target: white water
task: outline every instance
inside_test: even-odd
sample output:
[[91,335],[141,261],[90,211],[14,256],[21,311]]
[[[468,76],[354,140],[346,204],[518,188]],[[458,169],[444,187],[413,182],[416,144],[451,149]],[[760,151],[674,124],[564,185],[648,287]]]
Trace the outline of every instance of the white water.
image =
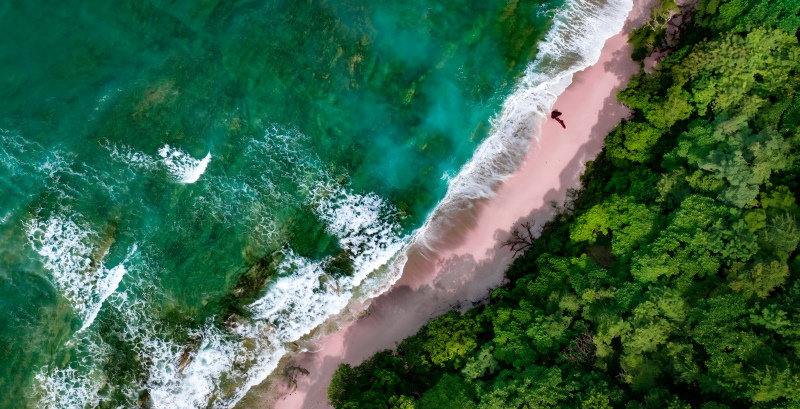
[[210,151],[202,160],[195,159],[186,153],[178,149],[170,147],[169,145],[164,145],[158,152],[167,168],[175,177],[180,183],[189,184],[196,182],[205,171],[211,159]]
[[[78,332],[85,330],[93,323],[105,300],[117,289],[120,282],[127,271],[122,263],[111,269],[105,267],[104,261],[110,245],[103,249],[98,248],[99,236],[90,229],[80,226],[67,216],[57,214],[46,221],[34,218],[26,227],[29,243],[42,258],[46,267],[52,274],[53,284],[70,302],[82,321],[82,326]],[[137,251],[135,244],[131,252]]]
[[571,0],[556,13],[553,26],[540,44],[536,60],[528,66],[515,90],[506,100],[499,115],[491,119],[492,131],[476,150],[472,157],[455,176],[443,175],[449,184],[446,195],[428,216],[423,226],[415,231],[411,240],[382,274],[368,277],[358,294],[357,301],[362,303],[388,290],[400,278],[407,259],[406,250],[413,245],[420,245],[435,251],[440,235],[460,212],[471,208],[476,200],[494,197],[497,186],[519,168],[532,143],[538,142],[542,123],[548,116],[557,98],[571,83],[574,74],[593,65],[599,60],[602,48],[607,39],[621,31],[628,14],[633,7],[633,0]]
[[[103,341],[94,338],[88,327],[105,301],[124,318],[125,330],[121,337],[132,345],[148,371],[146,384],[126,386],[123,395],[137,397],[139,390],[148,389],[154,408],[183,408],[232,406],[254,385],[259,383],[276,368],[279,360],[288,352],[286,344],[298,339],[323,322],[332,314],[345,308],[355,289],[371,271],[385,264],[402,249],[408,238],[399,236],[398,211],[377,195],[355,193],[323,170],[314,156],[299,146],[305,136],[295,132],[270,129],[265,143],[254,141],[246,154],[254,165],[266,160],[265,169],[270,169],[257,180],[240,180],[219,176],[212,177],[202,186],[203,192],[191,206],[195,210],[227,221],[242,220],[251,228],[258,227],[268,215],[248,219],[261,202],[269,200],[295,205],[311,206],[328,227],[328,232],[337,237],[341,248],[350,252],[354,260],[352,276],[332,277],[325,272],[327,260],[312,260],[299,256],[291,248],[283,249],[283,259],[276,268],[277,275],[263,296],[250,306],[252,318],[240,318],[222,328],[208,321],[193,337],[200,340],[197,349],[188,352],[192,359],[181,369],[187,346],[171,342],[168,335],[154,328],[150,318],[153,314],[144,285],[154,293],[159,291],[155,275],[144,271],[152,264],[134,248],[124,262],[114,268],[92,273],[104,275],[101,281],[91,287],[77,275],[58,287],[69,300],[83,300],[72,293],[92,293],[97,301],[88,310],[80,338],[98,350],[103,350]],[[57,277],[86,270],[91,258],[98,253],[98,234],[70,219],[57,218],[31,221],[29,240],[48,263],[46,267]],[[75,408],[98,402],[98,385],[104,384],[89,374],[104,372],[94,364],[50,370],[45,367],[37,379],[43,393],[39,403],[45,407]],[[128,149],[115,147],[110,149],[112,157],[130,165],[131,170],[148,172],[159,169],[159,160]],[[287,178],[307,193],[298,196],[278,198],[271,196],[278,177]],[[135,271],[128,274],[143,282],[122,293],[116,291],[129,263]],[[295,172],[281,173],[274,162],[290,164]],[[63,387],[71,391],[67,394],[59,392]],[[166,157],[176,157],[168,150]],[[294,202],[304,196],[304,203]],[[138,258],[128,262],[134,253]]]
[[[195,336],[203,340],[196,351],[191,352],[191,362],[181,371],[179,366],[185,347],[168,341],[150,328],[143,302],[131,294],[115,298],[114,307],[126,315],[127,328],[126,339],[141,340],[139,353],[150,361],[148,383],[142,386],[149,389],[154,408],[190,408],[205,407],[210,400],[214,408],[232,407],[253,386],[259,383],[276,368],[281,357],[288,352],[285,344],[298,339],[346,306],[356,285],[373,269],[387,263],[402,247],[407,240],[395,235],[396,226],[387,221],[388,204],[375,195],[357,195],[340,186],[335,192],[325,194],[317,205],[321,217],[329,222],[329,231],[340,239],[341,246],[354,252],[356,273],[352,276],[330,277],[324,270],[324,261],[313,261],[297,255],[290,249],[284,250],[284,257],[276,269],[279,277],[270,285],[266,294],[251,305],[252,319],[241,319],[224,328],[219,328],[209,322]],[[235,386],[233,396],[221,396],[223,374]],[[323,185],[319,185],[320,193],[315,198],[322,196]]]
[[166,144],[158,150],[157,154],[160,158],[155,157],[142,152],[137,151],[128,146],[122,145],[111,145],[106,142],[105,146],[109,151],[112,159],[125,163],[132,169],[137,170],[149,170],[156,169],[160,166],[166,169],[175,181],[184,184],[191,184],[197,182],[205,172],[207,167],[213,157],[210,152],[202,159],[196,159],[187,153],[179,149]]
[[[418,243],[431,247],[438,239],[439,227],[451,222],[449,217],[472,205],[474,200],[494,197],[495,187],[520,166],[532,142],[538,141],[540,127],[558,97],[571,82],[573,74],[595,64],[599,59],[602,47],[606,40],[621,30],[627,16],[633,5],[632,0],[610,0],[601,7],[587,0],[574,0],[557,13],[553,27],[541,44],[537,58],[528,68],[513,94],[505,101],[501,113],[492,121],[493,132],[478,148],[472,158],[454,177],[446,176],[449,181],[448,192],[420,229],[415,232],[411,241],[405,243],[398,253],[389,253],[373,266],[391,259],[390,266],[379,275],[366,275],[354,281],[353,297],[346,303],[339,302],[328,304],[321,303],[301,290],[283,300],[301,300],[305,296],[308,303],[292,306],[313,309],[313,304],[324,305],[320,314],[325,316],[324,309],[330,308],[328,314],[338,313],[351,301],[363,302],[389,289],[402,273],[407,257],[406,251],[411,244]],[[350,217],[340,219],[350,221],[349,229],[358,230],[360,213],[344,209],[340,211],[350,213]],[[297,339],[312,327],[305,330],[285,331],[294,335],[290,339]],[[318,320],[304,321],[304,325],[315,326],[323,322]],[[279,310],[278,306],[266,311],[265,318]],[[331,226],[345,227],[329,220]],[[296,288],[288,282],[284,288]],[[374,269],[366,268],[361,271],[374,271]]]

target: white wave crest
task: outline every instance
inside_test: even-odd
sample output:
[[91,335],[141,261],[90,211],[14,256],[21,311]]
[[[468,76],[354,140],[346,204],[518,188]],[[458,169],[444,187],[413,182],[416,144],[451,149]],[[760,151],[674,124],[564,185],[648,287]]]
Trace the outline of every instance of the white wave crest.
[[205,407],[214,396],[220,394],[220,383],[224,373],[229,372],[236,362],[237,354],[241,349],[239,342],[215,327],[212,323],[208,323],[203,330],[190,335],[203,338],[197,350],[190,353],[191,363],[183,368],[179,367],[184,353],[182,347],[153,338],[148,347],[153,364],[150,369],[150,379],[148,386],[155,408],[196,408]]
[[[109,250],[109,246],[103,249],[97,247],[99,237],[94,231],[80,226],[68,217],[57,215],[44,222],[39,219],[33,219],[25,226],[29,243],[42,258],[45,268],[50,271],[54,285],[72,305],[77,315],[81,318],[82,326],[78,332],[83,331],[91,325],[108,297],[115,291],[127,271],[122,263],[110,269],[105,268],[104,260]],[[137,251],[135,244],[130,253]]]
[[[251,346],[238,351],[238,360],[250,362],[248,372],[240,374],[237,391],[230,398],[217,401],[213,407],[232,407],[252,386],[257,384],[276,368],[278,359],[288,352],[286,344],[302,337],[333,314],[338,313],[356,296],[359,300],[375,296],[386,290],[399,278],[407,257],[403,248],[409,245],[407,238],[399,238],[391,224],[386,224],[386,204],[376,195],[359,195],[313,179],[304,180],[303,171],[291,176],[299,187],[307,190],[318,204],[319,215],[328,225],[328,231],[338,237],[342,247],[354,252],[356,272],[352,277],[332,277],[326,273],[322,262],[306,259],[289,250],[284,250],[284,257],[277,269],[279,277],[272,283],[265,295],[250,306],[255,320],[232,327],[231,331],[250,341]],[[437,227],[449,221],[447,217],[468,206],[476,199],[492,197],[498,184],[519,167],[532,140],[536,140],[541,123],[557,97],[569,84],[574,73],[594,64],[606,39],[620,30],[632,5],[631,0],[610,0],[601,5],[587,0],[575,0],[564,7],[556,16],[555,23],[542,44],[536,61],[530,65],[514,93],[507,99],[499,116],[492,120],[493,132],[478,148],[472,158],[450,181],[447,194],[414,237],[414,241],[424,244],[436,238]],[[276,159],[298,164],[294,151],[269,150]],[[389,262],[385,274],[370,276],[370,272]]]
[[188,154],[178,149],[170,147],[166,144],[159,149],[158,153],[166,167],[180,183],[189,184],[196,182],[205,171],[211,159],[210,151],[203,159],[199,160],[195,159]]
[[[407,237],[399,237],[392,222],[394,210],[377,195],[350,192],[292,147],[297,143],[292,132],[272,132],[264,144],[253,148],[254,156],[282,164],[268,163],[265,169],[291,170],[287,175],[263,174],[264,187],[281,177],[288,178],[299,191],[298,197],[308,198],[341,246],[353,254],[354,276],[335,277],[326,272],[325,260],[313,260],[299,256],[290,249],[283,250],[284,257],[277,267],[278,273],[263,296],[249,306],[252,318],[239,317],[222,328],[208,322],[198,334],[202,341],[186,363],[186,346],[173,343],[151,327],[145,301],[115,293],[110,297],[120,312],[130,315],[124,334],[144,359],[149,376],[146,382],[154,408],[233,407],[253,385],[259,383],[277,367],[279,359],[292,349],[289,345],[347,306],[354,298],[372,297],[389,288],[399,277],[406,259]],[[598,0],[572,0],[557,13],[554,25],[539,48],[536,61],[530,65],[515,91],[506,101],[500,114],[492,120],[493,132],[478,148],[470,161],[450,180],[447,194],[414,237],[414,242],[433,243],[437,232],[460,209],[468,208],[475,199],[492,197],[498,184],[520,166],[531,142],[537,139],[540,126],[556,98],[569,84],[574,73],[596,63],[605,39],[619,31],[632,4],[632,0],[608,0],[598,5]],[[84,249],[92,238],[78,229],[58,240],[65,242],[60,256],[49,256],[58,250],[42,244],[48,228],[31,225],[29,238],[45,260],[64,260],[51,264],[84,266],[91,251]],[[200,161],[165,144],[155,162],[162,163],[177,180],[187,184],[197,181],[210,161],[210,154]],[[58,267],[57,271],[74,271],[77,276],[65,281],[77,283],[85,271],[96,275],[96,269]],[[77,284],[71,299],[80,300],[97,293],[95,289],[88,292]],[[388,265],[387,274],[370,275],[379,266]],[[77,400],[90,404],[97,401],[90,394]],[[104,273],[105,280],[112,284],[115,275]],[[75,230],[68,220],[61,229]],[[96,385],[88,377],[86,385]]]
[[[252,315],[250,319],[241,318],[223,328],[216,327],[210,320],[197,335],[203,341],[196,351],[191,353],[191,360],[181,371],[180,364],[186,347],[163,340],[149,329],[145,313],[131,315],[128,320],[129,334],[125,336],[132,340],[145,340],[140,352],[150,363],[148,384],[153,408],[233,407],[251,387],[258,384],[277,367],[279,361],[289,350],[288,344],[298,339],[347,306],[357,285],[374,269],[389,262],[408,240],[394,233],[399,230],[390,216],[397,212],[375,194],[360,195],[343,188],[317,201],[318,215],[329,224],[328,231],[339,238],[341,246],[352,253],[355,274],[351,276],[331,276],[326,270],[326,260],[314,260],[299,256],[291,249],[283,249],[283,259],[276,268],[277,276],[264,295],[249,306]],[[135,308],[119,306],[119,310],[130,315]],[[119,305],[132,302],[119,297]]]
[[113,160],[124,163],[131,169],[152,169],[158,161],[155,158],[147,154],[135,150],[127,145],[121,144],[110,144],[106,142],[102,145],[110,151],[110,155]]
[[210,152],[202,159],[196,159],[184,151],[166,144],[158,150],[157,157],[136,150],[124,144],[112,144],[106,141],[103,145],[109,152],[113,160],[124,163],[130,168],[136,170],[152,170],[163,166],[178,183],[188,184],[195,183],[204,174],[212,156]]
[[399,236],[400,227],[395,222],[399,217],[398,212],[381,197],[373,193],[365,195],[354,194],[345,189],[341,189],[331,198],[322,201],[318,208],[318,213],[321,219],[327,223],[329,232],[339,238],[339,244],[353,254],[359,254],[354,260],[354,269],[356,273],[352,278],[351,286],[357,286],[366,276],[386,263],[390,257],[399,251],[408,240]]

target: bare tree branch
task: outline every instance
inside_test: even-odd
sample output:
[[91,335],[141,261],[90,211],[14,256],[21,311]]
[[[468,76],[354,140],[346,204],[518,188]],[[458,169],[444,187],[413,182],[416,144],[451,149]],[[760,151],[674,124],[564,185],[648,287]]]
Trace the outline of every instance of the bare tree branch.
[[521,251],[522,253],[533,245],[535,239],[533,231],[533,228],[535,224],[535,219],[533,223],[529,222],[522,223],[521,225],[526,231],[522,233],[517,229],[514,229],[511,237],[503,243],[503,247],[508,246],[512,252],[513,250],[515,258]]
[[570,362],[576,364],[588,364],[594,355],[596,349],[591,332],[588,330],[574,339],[574,345],[568,348],[563,351],[564,357]]

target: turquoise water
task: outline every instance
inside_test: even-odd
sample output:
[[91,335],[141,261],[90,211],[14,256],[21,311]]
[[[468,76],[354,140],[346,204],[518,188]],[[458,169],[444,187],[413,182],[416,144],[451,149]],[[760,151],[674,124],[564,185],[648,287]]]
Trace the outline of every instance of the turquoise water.
[[559,0],[419,1],[237,1],[59,2],[4,1],[0,6],[0,249],[0,379],[3,407],[229,407],[272,371],[289,344],[345,306],[353,290],[396,256],[454,184],[463,183],[465,165],[497,127],[510,97],[528,77],[542,40],[565,5]]

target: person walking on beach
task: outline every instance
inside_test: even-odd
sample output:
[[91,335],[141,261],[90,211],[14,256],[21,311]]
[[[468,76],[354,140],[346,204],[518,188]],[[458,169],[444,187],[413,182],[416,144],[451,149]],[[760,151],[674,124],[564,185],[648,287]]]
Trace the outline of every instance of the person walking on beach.
[[562,114],[562,112],[561,112],[556,109],[551,112],[551,118],[556,120],[565,130],[566,128],[565,124],[563,120],[559,118]]

